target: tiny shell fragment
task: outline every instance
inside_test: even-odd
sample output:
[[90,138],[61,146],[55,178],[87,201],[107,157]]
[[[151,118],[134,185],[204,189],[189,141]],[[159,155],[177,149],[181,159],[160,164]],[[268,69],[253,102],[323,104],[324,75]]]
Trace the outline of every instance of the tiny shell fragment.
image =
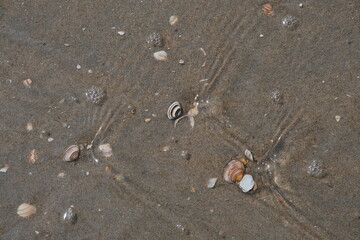
[[255,184],[254,180],[252,176],[248,174],[245,174],[243,178],[239,183],[239,187],[241,188],[243,192],[248,192],[254,188]]
[[341,118],[341,116],[337,115],[336,114],[335,118],[337,122],[339,122]]
[[245,155],[249,160],[254,161],[253,155],[250,150],[246,149],[245,151]]
[[269,3],[262,5],[262,10],[265,14],[269,16],[273,16],[274,15],[273,10],[273,8],[271,4]]
[[171,16],[169,20],[170,25],[174,25],[178,20],[178,16],[174,15],[175,16]]
[[26,128],[28,131],[32,131],[33,129],[33,124],[31,123],[27,123]]
[[218,179],[216,178],[210,178],[208,181],[208,183],[207,188],[211,188],[210,189],[214,188],[216,184]]
[[32,81],[31,79],[26,79],[24,80],[23,81],[23,85],[27,87],[31,87]]
[[28,162],[31,163],[35,163],[38,159],[38,153],[40,153],[36,150],[34,149],[30,151],[28,155]]
[[21,217],[26,218],[36,213],[36,208],[32,205],[26,203],[22,203],[18,208],[17,210],[17,214]]
[[168,58],[167,53],[164,51],[157,51],[159,52],[155,52],[153,55],[156,60],[161,61],[166,61]]
[[99,149],[103,154],[105,157],[109,157],[112,156],[113,152],[110,144],[108,143],[104,144],[99,145]]
[[3,173],[7,172],[7,171],[10,166],[8,164],[4,164],[2,168],[1,167],[0,172],[4,172]]
[[147,123],[151,121],[151,118],[147,118],[143,120],[146,122]]

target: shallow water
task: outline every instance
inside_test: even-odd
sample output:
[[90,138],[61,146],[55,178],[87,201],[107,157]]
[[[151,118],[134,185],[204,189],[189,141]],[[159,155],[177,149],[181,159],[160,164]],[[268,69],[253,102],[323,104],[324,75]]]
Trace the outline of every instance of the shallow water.
[[[35,1],[28,2],[6,1],[0,4],[1,82],[1,139],[0,164],[10,164],[9,171],[0,174],[0,207],[3,217],[0,221],[0,235],[2,239],[183,239],[339,239],[358,239],[360,231],[359,166],[359,80],[359,1],[303,1],[304,8],[298,7],[300,1],[272,1],[275,15],[269,18],[261,10],[262,1],[197,1],[187,5],[178,1],[109,1],[105,4],[91,3]],[[257,191],[246,195],[236,186],[222,180],[223,167],[235,156],[243,156],[245,149],[251,149],[257,161],[249,166],[259,187]],[[165,113],[171,101],[180,101],[186,111],[192,107],[195,95],[199,95],[199,112],[192,130],[187,119],[181,120],[175,129]],[[94,148],[82,151],[79,161],[69,163],[62,161],[62,153],[71,144],[91,144]],[[108,95],[101,105],[91,104],[84,93],[93,86],[102,87]],[[17,207],[24,202],[36,205],[37,213],[26,220],[16,214]],[[167,38],[164,48],[150,46],[145,42],[149,33],[157,31]],[[77,214],[77,222],[72,225],[61,222],[61,216],[72,204]],[[111,158],[104,158],[97,148],[101,143],[111,143],[114,152]],[[313,161],[321,163],[327,175],[313,176],[308,167]],[[289,14],[295,16],[298,21],[296,26],[289,28],[282,26],[282,19]],[[168,62],[157,62],[151,54],[164,49],[169,55]],[[38,161],[30,165],[26,155],[33,149],[40,151]],[[207,179],[218,176],[219,180],[214,189],[207,189]],[[173,27],[167,21],[175,13],[180,19]],[[24,87],[22,81],[29,77],[33,82],[30,88]],[[184,149],[192,155],[189,161],[180,154]],[[28,132],[25,127],[29,121],[34,125],[34,131]],[[184,66],[178,63],[181,58],[185,61]],[[116,31],[126,31],[122,37]],[[104,171],[109,165],[112,171]],[[341,115],[340,122],[334,118]],[[48,143],[48,137],[55,139]]]

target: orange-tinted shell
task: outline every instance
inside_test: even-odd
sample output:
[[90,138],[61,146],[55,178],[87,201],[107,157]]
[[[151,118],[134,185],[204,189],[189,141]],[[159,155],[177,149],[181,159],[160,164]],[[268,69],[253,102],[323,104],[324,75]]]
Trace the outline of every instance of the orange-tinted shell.
[[28,155],[28,162],[31,163],[35,163],[37,161],[38,157],[38,151],[34,149],[30,151]]
[[243,177],[245,170],[244,165],[241,161],[237,160],[233,160],[229,162],[225,168],[224,173],[224,180],[231,183],[239,182]]
[[262,5],[262,10],[265,14],[269,16],[273,16],[274,15],[272,5],[268,3],[269,4],[266,4]]

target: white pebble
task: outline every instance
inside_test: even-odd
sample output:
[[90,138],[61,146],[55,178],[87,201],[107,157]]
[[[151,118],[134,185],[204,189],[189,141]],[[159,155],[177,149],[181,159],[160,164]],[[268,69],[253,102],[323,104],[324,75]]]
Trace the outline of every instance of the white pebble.
[[52,137],[48,138],[48,142],[50,142],[54,141],[54,138],[50,138]]
[[335,118],[337,122],[339,122],[341,118],[341,116],[337,115],[336,114]]
[[117,33],[121,36],[122,36],[126,33],[123,31],[118,31]]
[[252,176],[248,174],[245,174],[241,181],[240,180],[239,186],[242,190],[243,192],[247,192],[253,189],[253,188],[255,184],[254,180]]
[[179,64],[184,65],[185,63],[186,62],[182,59],[180,59],[179,62]]
[[260,34],[259,37],[262,38],[265,36],[262,34]]
[[81,69],[81,65],[79,63],[76,68],[79,70]]

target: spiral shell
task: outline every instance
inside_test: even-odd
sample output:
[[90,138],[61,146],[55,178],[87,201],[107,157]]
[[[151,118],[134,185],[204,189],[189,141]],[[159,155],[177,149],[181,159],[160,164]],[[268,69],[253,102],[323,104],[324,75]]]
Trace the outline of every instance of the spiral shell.
[[73,161],[77,159],[79,155],[79,152],[80,150],[78,145],[71,145],[71,146],[67,148],[67,149],[64,153],[63,160],[66,161]]
[[269,16],[273,16],[274,15],[273,10],[273,9],[272,5],[268,3],[269,4],[266,4],[262,5],[262,10],[265,14]]
[[99,149],[103,154],[105,157],[109,157],[112,156],[113,152],[110,144],[108,142],[107,144],[103,144],[99,145]]
[[31,215],[36,213],[36,208],[32,205],[26,203],[22,203],[18,208],[17,210],[17,214],[21,217],[25,218],[30,216]]
[[169,107],[167,111],[167,116],[170,120],[174,120],[180,117],[183,113],[182,107],[181,106],[179,102],[173,102]]
[[242,177],[243,178],[245,170],[244,164],[239,160],[233,160],[229,162],[225,168],[224,173],[224,179],[226,182],[233,183],[241,181]]

